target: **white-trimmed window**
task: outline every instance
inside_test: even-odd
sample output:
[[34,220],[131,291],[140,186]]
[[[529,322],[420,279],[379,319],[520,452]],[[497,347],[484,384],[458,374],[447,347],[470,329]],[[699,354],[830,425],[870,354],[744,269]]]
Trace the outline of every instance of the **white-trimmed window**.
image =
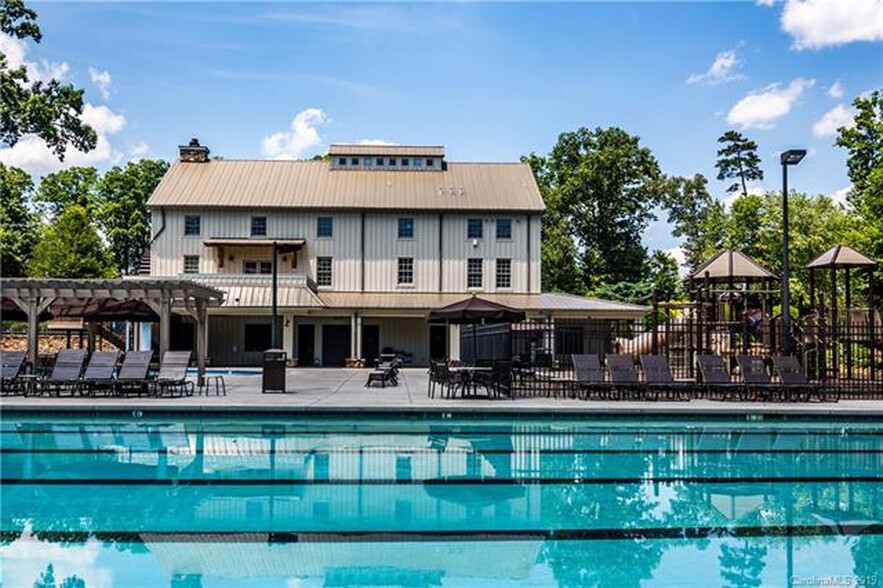
[[318,286],[332,286],[332,257],[317,257],[316,266],[316,282]]
[[483,223],[482,219],[478,218],[469,218],[467,221],[467,238],[472,239],[481,239],[483,236]]
[[397,279],[399,285],[413,285],[414,281],[414,261],[412,257],[398,257]]
[[397,234],[399,239],[410,239],[414,238],[414,219],[411,217],[402,217],[397,219]]
[[425,162],[427,167],[433,167],[435,163],[434,159],[432,158],[426,158]]
[[500,258],[496,260],[496,288],[511,288],[511,259],[507,258]]
[[347,165],[346,164],[346,157],[339,157],[338,160],[338,165],[343,166]]
[[382,157],[376,157],[375,160],[375,164],[378,166],[383,166],[384,164],[384,158]]
[[184,220],[184,236],[196,236],[200,235],[201,226],[201,220],[199,215],[185,215]]
[[243,272],[246,274],[256,274],[267,275],[272,273],[272,260],[243,260]]
[[355,157],[352,157],[350,160],[350,164],[353,166],[358,166],[360,161],[359,158]]
[[483,259],[479,258],[469,258],[467,261],[467,288],[481,288],[483,285]]
[[185,255],[183,258],[183,273],[188,274],[194,274],[199,273],[200,268],[199,263],[199,259],[200,259],[198,255]]
[[501,240],[512,240],[512,220],[507,218],[505,219],[496,219],[496,239]]
[[252,237],[265,236],[267,235],[267,216],[252,216],[251,219],[251,228],[250,233]]
[[329,238],[333,236],[333,218],[329,216],[321,216],[317,218],[317,229],[316,233],[318,238]]

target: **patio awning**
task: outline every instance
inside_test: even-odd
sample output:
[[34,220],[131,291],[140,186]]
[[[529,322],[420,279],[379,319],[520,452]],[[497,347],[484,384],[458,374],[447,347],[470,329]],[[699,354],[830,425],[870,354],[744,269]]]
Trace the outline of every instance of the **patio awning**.
[[217,237],[207,239],[203,242],[206,247],[272,247],[275,242],[280,251],[296,251],[302,248],[306,243],[306,239],[300,238],[286,238],[272,239],[262,238],[258,239],[254,238],[224,238]]

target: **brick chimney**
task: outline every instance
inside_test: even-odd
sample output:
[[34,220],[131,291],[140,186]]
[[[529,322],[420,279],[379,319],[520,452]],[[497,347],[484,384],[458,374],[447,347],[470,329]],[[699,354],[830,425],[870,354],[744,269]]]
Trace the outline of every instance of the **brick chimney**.
[[182,162],[188,162],[203,163],[209,161],[209,155],[210,151],[208,147],[200,145],[198,138],[192,138],[187,146],[179,146],[179,157]]

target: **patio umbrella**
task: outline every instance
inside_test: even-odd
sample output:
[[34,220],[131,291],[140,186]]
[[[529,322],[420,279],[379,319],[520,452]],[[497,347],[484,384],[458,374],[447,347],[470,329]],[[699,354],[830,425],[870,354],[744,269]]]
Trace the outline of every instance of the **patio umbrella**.
[[[473,325],[486,324],[514,323],[525,320],[526,316],[524,311],[478,297],[474,295],[465,299],[432,311],[428,315],[428,322],[443,322],[447,324],[469,324]],[[473,346],[473,353],[475,353],[476,345],[476,330],[473,326],[472,332]]]

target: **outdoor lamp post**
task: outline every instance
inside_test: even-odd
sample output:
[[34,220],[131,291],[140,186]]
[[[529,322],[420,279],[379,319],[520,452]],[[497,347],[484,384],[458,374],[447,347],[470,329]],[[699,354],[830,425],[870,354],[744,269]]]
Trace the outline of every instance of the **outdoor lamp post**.
[[783,232],[783,252],[782,285],[783,349],[784,355],[790,355],[791,349],[791,327],[790,304],[789,261],[788,187],[788,166],[799,164],[806,154],[806,149],[791,149],[781,153],[780,158],[783,175],[783,188],[782,192],[783,212],[782,228]]

